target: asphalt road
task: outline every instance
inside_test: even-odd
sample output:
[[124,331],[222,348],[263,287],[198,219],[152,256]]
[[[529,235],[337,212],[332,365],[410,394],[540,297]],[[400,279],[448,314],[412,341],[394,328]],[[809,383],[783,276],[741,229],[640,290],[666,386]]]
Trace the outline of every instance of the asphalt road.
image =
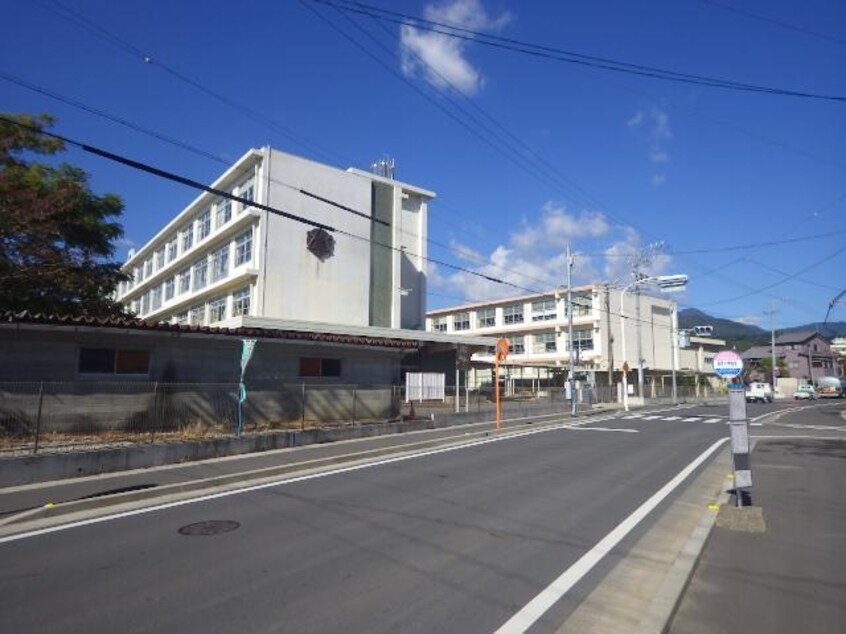
[[[249,492],[0,541],[0,630],[26,632],[337,632],[492,632],[498,629],[678,473],[726,434],[726,406],[626,415],[578,427],[539,432],[308,479],[285,482]],[[651,515],[532,625],[531,632],[552,632],[649,524]],[[209,521],[229,522],[229,532],[187,536],[179,530]],[[770,405],[749,407],[750,418],[777,408]]]

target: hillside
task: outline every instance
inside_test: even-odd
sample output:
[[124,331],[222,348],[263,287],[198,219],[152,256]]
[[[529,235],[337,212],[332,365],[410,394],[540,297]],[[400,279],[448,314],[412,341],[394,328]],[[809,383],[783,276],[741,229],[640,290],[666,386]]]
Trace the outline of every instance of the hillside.
[[[765,345],[770,343],[770,331],[759,327],[745,324],[731,320],[714,317],[698,309],[690,308],[678,311],[679,329],[689,329],[699,325],[712,325],[715,330],[714,336],[725,340],[728,348],[734,348],[740,351],[745,350],[754,345]],[[776,334],[813,330],[818,330],[827,337],[846,336],[846,322],[842,321],[828,322],[823,328],[821,323],[811,323],[785,328],[777,329]]]
[[698,309],[691,308],[678,311],[679,329],[689,329],[699,325],[710,325],[714,327],[714,336],[721,339],[725,340],[728,348],[735,348],[742,351],[752,346],[768,342],[770,337],[769,332],[759,327],[740,323],[732,320],[713,317]]

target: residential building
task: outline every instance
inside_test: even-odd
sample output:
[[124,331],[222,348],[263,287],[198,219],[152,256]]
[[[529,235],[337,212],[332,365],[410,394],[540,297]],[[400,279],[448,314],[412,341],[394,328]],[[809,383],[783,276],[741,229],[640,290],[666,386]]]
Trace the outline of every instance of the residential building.
[[190,325],[228,325],[232,319],[248,316],[285,320],[400,329],[423,329],[426,291],[426,207],[434,192],[358,169],[342,170],[265,147],[248,151],[210,186],[215,190],[233,195],[236,200],[205,190],[143,246],[131,252],[122,269],[132,278],[118,287],[117,298],[143,320]]
[[[789,373],[790,377],[797,379],[800,383],[810,383],[822,376],[831,376],[837,374],[837,368],[831,346],[831,341],[817,331],[801,331],[780,334],[775,341],[775,355],[777,359],[782,359],[785,367]],[[755,346],[744,352],[742,356],[745,362],[753,369],[758,366],[762,358],[770,358],[773,353],[771,346]]]
[[[603,285],[594,284],[574,288],[572,292],[573,314],[573,348],[577,376],[591,384],[606,385],[619,381],[621,367],[625,361],[630,368],[629,381],[637,382],[638,339],[647,383],[661,383],[660,377],[671,373],[674,353],[676,369],[682,368],[674,336],[678,328],[675,302],[645,293],[626,292]],[[432,310],[427,313],[426,329],[436,332],[508,338],[510,347],[505,374],[518,380],[544,379],[561,373],[568,367],[571,347],[568,341],[568,321],[565,290],[557,289],[549,292]],[[481,369],[470,380],[479,384],[489,380],[490,372],[482,368],[493,363],[493,348],[472,356]],[[691,371],[709,372],[708,361],[714,357],[704,352],[713,340],[707,338],[702,338],[701,360],[697,363],[692,352],[686,362]],[[621,331],[625,321],[625,334]]]

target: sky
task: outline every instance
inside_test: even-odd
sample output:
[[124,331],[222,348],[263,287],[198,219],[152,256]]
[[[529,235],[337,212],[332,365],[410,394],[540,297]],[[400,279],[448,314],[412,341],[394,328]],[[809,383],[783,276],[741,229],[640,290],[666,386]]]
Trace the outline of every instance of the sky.
[[[514,0],[369,0],[370,6],[465,29],[462,39],[433,32],[402,17],[393,22],[307,0],[116,3],[110,0],[0,0],[5,19],[0,27],[0,111],[53,114],[57,119],[53,132],[209,184],[249,148],[267,145],[341,168],[367,166],[387,155],[396,161],[398,179],[437,192],[429,214],[429,272],[430,309],[551,289],[566,284],[566,246],[574,252],[573,283],[631,283],[634,256],[648,275],[687,274],[688,288],[674,296],[681,306],[767,328],[780,328],[824,320],[830,301],[846,288],[846,8],[843,0],[569,0],[521,2]],[[115,192],[124,199],[124,234],[117,256],[145,243],[198,192],[69,147],[61,159],[85,168],[96,193]],[[565,52],[643,67],[837,99],[743,91],[619,72],[552,58]],[[543,56],[514,51],[513,42],[545,47]],[[832,308],[830,320],[846,320],[845,302]],[[501,38],[492,47],[475,33]],[[468,270],[511,284],[492,283]]]

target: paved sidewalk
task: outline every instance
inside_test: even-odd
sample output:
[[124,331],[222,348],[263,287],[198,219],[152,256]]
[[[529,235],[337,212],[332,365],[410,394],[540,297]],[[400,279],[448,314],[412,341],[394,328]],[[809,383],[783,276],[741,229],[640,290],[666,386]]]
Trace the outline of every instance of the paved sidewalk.
[[[724,506],[669,630],[672,634],[761,633],[840,633],[846,631],[846,457],[846,440],[800,438],[759,439],[753,457],[753,509],[741,509],[744,517],[738,520],[736,511],[729,506]],[[755,511],[762,512],[764,522],[756,521]]]

